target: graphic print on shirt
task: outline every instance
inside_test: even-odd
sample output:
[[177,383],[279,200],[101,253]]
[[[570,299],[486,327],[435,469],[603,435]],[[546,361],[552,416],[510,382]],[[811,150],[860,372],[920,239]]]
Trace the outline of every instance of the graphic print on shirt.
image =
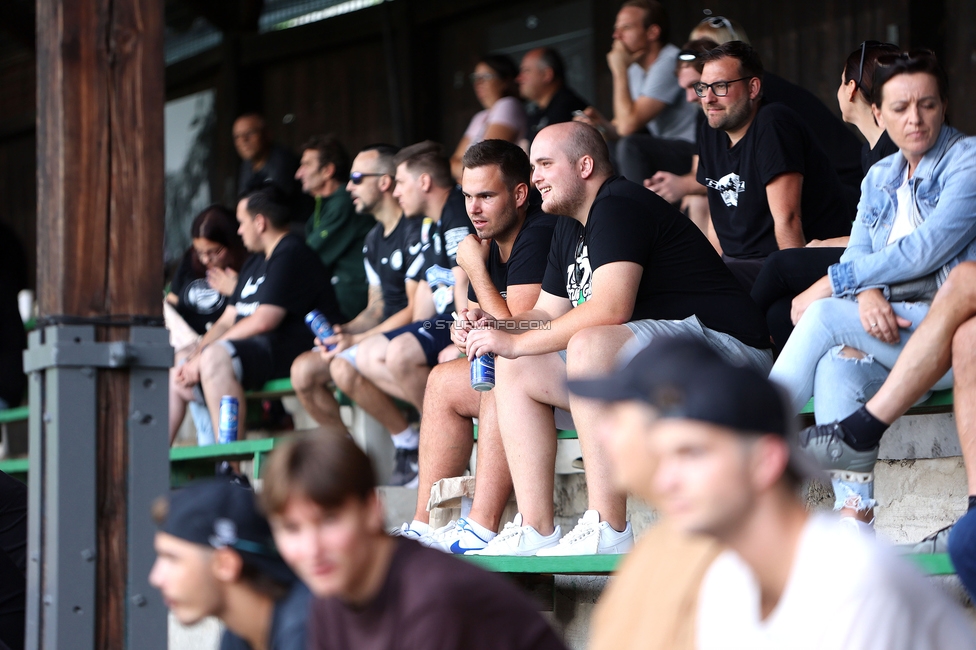
[[196,279],[184,288],[184,302],[199,314],[212,314],[223,308],[225,301],[223,296],[209,285],[206,279]]
[[252,282],[253,278],[248,278],[244,286],[241,291],[240,297],[243,299],[248,297],[256,293],[260,284],[265,281],[265,277],[263,276]]
[[591,288],[592,272],[588,255],[588,246],[581,241],[578,247],[575,262],[568,267],[566,284],[568,297],[575,308],[590,298],[591,294]]
[[733,207],[737,206],[738,202],[738,194],[744,191],[746,186],[745,182],[740,179],[739,175],[733,172],[724,176],[717,181],[710,178],[706,178],[706,186],[719,192],[726,206]]

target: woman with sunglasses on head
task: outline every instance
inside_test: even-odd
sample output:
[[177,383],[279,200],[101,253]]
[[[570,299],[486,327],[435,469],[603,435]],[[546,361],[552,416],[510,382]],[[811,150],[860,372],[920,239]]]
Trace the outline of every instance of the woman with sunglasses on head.
[[462,168],[461,160],[468,147],[484,140],[497,139],[515,143],[526,137],[527,121],[525,109],[518,95],[518,90],[515,80],[518,75],[518,66],[506,55],[488,55],[481,58],[475,67],[474,73],[470,77],[477,99],[483,108],[471,120],[451,159],[451,170],[454,178],[460,180]]
[[[826,241],[814,240],[804,248],[774,252],[767,259],[753,287],[751,295],[767,318],[767,322],[776,352],[780,351],[793,331],[794,323],[791,315],[793,298],[825,275],[829,266],[838,262],[849,239],[845,237]],[[872,108],[873,77],[878,56],[900,52],[896,45],[871,41],[866,41],[847,58],[837,93],[838,101],[844,121],[856,126],[866,140],[861,153],[861,164],[865,175],[875,162],[899,150],[878,123]]]
[[[798,324],[769,376],[786,388],[797,411],[814,395],[817,426],[801,433],[799,443],[831,473],[837,508],[854,527],[864,528],[873,523],[873,468],[878,455],[877,438],[850,436],[844,421],[851,416],[863,419],[856,431],[872,433],[881,423],[868,421],[873,417],[862,407],[884,381],[905,344],[928,311],[931,299],[952,268],[962,261],[976,259],[976,138],[969,138],[946,123],[947,77],[930,51],[879,55],[873,77],[873,113],[900,151],[876,163],[868,172],[848,248],[823,278],[793,300],[793,315]],[[934,386],[939,390],[952,386],[951,371]]]
[[[237,231],[238,223],[232,211],[220,205],[212,205],[201,212],[191,224],[192,245],[185,253],[172,279],[164,304],[164,314],[172,345],[176,351],[175,367],[179,365],[195,352],[200,338],[221,315],[236,287],[238,274],[248,254]],[[193,396],[171,380],[177,368],[171,368],[169,428],[171,445],[184,418],[187,404]],[[198,440],[206,440],[213,437],[209,414],[204,406],[199,417],[193,417],[198,429]]]

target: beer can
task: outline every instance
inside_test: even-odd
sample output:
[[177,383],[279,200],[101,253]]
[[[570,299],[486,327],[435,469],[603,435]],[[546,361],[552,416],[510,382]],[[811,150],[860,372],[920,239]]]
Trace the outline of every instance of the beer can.
[[218,443],[224,444],[238,440],[238,423],[239,404],[237,398],[232,396],[222,396],[220,403],[219,414]]
[[475,390],[481,392],[489,391],[493,389],[495,385],[495,358],[493,353],[485,353],[478,357],[473,357],[470,361],[470,375],[471,387]]
[[[305,321],[315,336],[324,341],[325,339],[334,335],[334,331],[331,325],[322,313],[317,310],[311,310],[305,317]],[[327,345],[327,350],[331,351],[337,346],[334,344]]]

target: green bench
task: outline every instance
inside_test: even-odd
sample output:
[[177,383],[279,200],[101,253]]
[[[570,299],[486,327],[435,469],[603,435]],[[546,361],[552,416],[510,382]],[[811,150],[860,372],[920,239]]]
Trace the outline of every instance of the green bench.
[[[946,390],[936,391],[927,399],[909,409],[906,415],[919,415],[951,412],[953,409],[953,393],[951,388]],[[812,416],[814,412],[814,400],[812,397],[800,412],[800,416]]]

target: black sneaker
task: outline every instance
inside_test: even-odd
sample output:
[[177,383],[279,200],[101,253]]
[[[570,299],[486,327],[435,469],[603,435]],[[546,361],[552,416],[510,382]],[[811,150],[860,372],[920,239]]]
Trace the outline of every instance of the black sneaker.
[[419,449],[411,449],[395,448],[395,465],[388,485],[407,487],[417,487],[417,483],[419,467]]
[[806,428],[799,433],[799,447],[814,457],[831,476],[843,478],[843,474],[856,474],[867,475],[872,473],[880,451],[878,446],[866,451],[855,450],[844,441],[844,429],[840,423],[835,423],[817,425]]

